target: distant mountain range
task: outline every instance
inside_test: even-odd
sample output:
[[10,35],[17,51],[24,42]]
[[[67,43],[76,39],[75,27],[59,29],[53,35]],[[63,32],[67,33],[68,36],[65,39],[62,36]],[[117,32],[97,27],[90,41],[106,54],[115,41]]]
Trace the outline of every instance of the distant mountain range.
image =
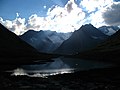
[[119,27],[115,26],[104,26],[97,28],[105,34],[110,36],[111,35],[115,33],[116,33],[117,30],[119,30]]
[[[3,63],[21,63],[28,62],[26,63],[36,60],[49,59],[54,56],[57,57],[57,55],[50,54],[46,54],[46,53],[63,54],[72,55],[76,55],[81,57],[81,55],[87,57],[96,56],[103,58],[107,55],[110,55],[110,53],[114,56],[116,56],[113,58],[118,58],[118,54],[120,53],[120,32],[117,27],[109,26],[104,26],[97,29],[93,25],[89,24],[84,25],[77,30],[72,33],[73,32],[67,33],[58,33],[54,31],[41,31],[43,30],[38,31],[30,30],[24,34],[18,37],[18,36],[11,32],[1,24],[0,25],[0,62]],[[40,52],[44,52],[45,53],[40,53]],[[102,42],[102,46],[101,44]]]
[[61,45],[63,41],[64,41],[70,37],[72,33],[58,33],[55,31],[48,31],[50,30],[44,31],[41,30],[39,31],[30,30],[24,34],[20,36],[20,38],[35,48],[40,52],[51,53]]
[[9,64],[13,63],[17,64],[22,63],[27,63],[31,62],[35,60],[47,58],[48,57],[49,59],[49,55],[46,55],[42,53],[40,53],[34,48],[25,42],[21,40],[18,36],[11,32],[1,24],[0,25],[0,62],[1,64],[6,63],[4,64],[9,63]]
[[108,38],[108,36],[103,33],[92,25],[91,24],[88,24],[84,25],[79,29],[74,32],[73,33],[70,38],[64,41],[58,49],[57,48],[55,52],[61,54],[74,54],[88,50],[95,47],[96,46]]
[[53,31],[48,30],[44,31],[42,30],[38,31],[30,30],[25,33],[24,34],[20,36],[20,38],[35,48],[40,52],[49,53],[58,53],[67,54],[76,53],[88,50],[94,47],[98,44],[105,40],[107,37],[115,33],[119,28],[115,26],[103,26],[99,28],[98,29],[94,27],[94,26],[90,24],[85,24],[87,25],[82,26],[80,29],[73,32],[67,33],[60,33]]

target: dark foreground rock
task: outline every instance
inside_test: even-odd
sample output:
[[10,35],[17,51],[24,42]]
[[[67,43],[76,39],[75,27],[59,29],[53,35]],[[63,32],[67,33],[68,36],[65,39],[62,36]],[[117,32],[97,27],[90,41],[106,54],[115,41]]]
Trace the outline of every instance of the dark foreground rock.
[[47,78],[32,77],[22,76],[16,76],[18,77],[13,76],[9,76],[9,75],[5,73],[1,73],[0,76],[0,88],[2,88],[16,90],[20,89],[21,90],[25,89],[40,90],[120,90],[120,69],[119,67],[115,67],[113,68],[100,69],[85,71],[77,72],[69,74],[65,74],[61,75],[51,76]]

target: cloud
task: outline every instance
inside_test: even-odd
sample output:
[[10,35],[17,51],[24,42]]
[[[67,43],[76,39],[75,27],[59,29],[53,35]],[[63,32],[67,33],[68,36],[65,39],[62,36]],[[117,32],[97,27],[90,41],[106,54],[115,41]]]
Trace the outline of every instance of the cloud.
[[29,17],[28,24],[27,23],[27,28],[37,30],[51,30],[61,32],[67,32],[74,31],[74,30],[79,28],[81,24],[80,23],[79,27],[77,26],[78,22],[82,21],[85,17],[85,13],[83,12],[81,8],[77,7],[77,6],[73,0],[69,1],[65,6],[66,7],[55,6],[51,8],[50,7],[47,13],[47,17],[40,17],[35,14]]
[[21,15],[18,13],[16,13],[16,17],[19,17]]
[[88,13],[95,11],[97,10],[95,9],[99,9],[103,8],[113,2],[113,0],[82,0],[80,4],[80,6],[82,6],[87,12],[88,10]]
[[69,32],[73,31],[77,29],[81,26],[83,21],[85,17],[85,13],[83,12],[81,8],[79,8],[75,2],[73,1],[75,0],[71,0],[64,6],[66,7],[61,7],[56,5],[56,6],[53,7],[48,9],[47,16],[45,17],[40,17],[36,14],[31,15],[27,21],[26,22],[25,18],[20,18],[19,13],[16,13],[16,15],[17,15],[15,20],[11,21],[9,20],[5,20],[5,21],[1,18],[0,20],[5,26],[18,35],[20,35],[24,33],[25,32],[30,29],[37,30],[37,31],[40,30],[49,30],[61,32]]
[[104,26],[102,25],[106,25],[103,18],[102,17],[102,11],[97,11],[94,13],[92,13],[85,19],[87,24],[88,22],[92,24],[93,25],[98,28],[99,27]]
[[107,7],[106,6],[106,10],[103,12],[102,17],[103,17],[106,24],[111,25],[119,26],[120,24],[120,2],[115,2],[117,3],[114,3],[110,5]]
[[[99,27],[105,25],[118,25],[120,20],[119,18],[120,16],[120,6],[118,2],[115,4],[113,0],[83,0],[77,4],[76,5],[75,0],[69,0],[65,6],[63,7],[62,7],[58,5],[54,5],[50,8],[48,9],[46,17],[41,17],[36,14],[31,15],[27,20],[25,18],[21,18],[20,15],[20,13],[16,13],[16,18],[13,20],[3,20],[2,16],[1,18],[0,16],[0,22],[13,32],[18,35],[20,35],[31,29],[34,30],[38,31],[41,30],[50,30],[60,32],[70,32],[74,31],[78,29],[83,25],[89,23],[93,24],[94,26]],[[44,6],[44,9],[46,9],[46,6]]]
[[12,21],[8,20],[6,20],[4,21],[0,16],[0,23],[1,23],[5,26],[11,31],[18,35],[20,35],[24,33],[25,31],[26,26],[25,23],[25,18],[18,18],[18,14],[16,19]]
[[[119,21],[120,21],[120,19],[116,19],[117,18],[119,18],[120,16],[120,8],[118,4],[117,7],[115,3],[119,3],[120,2],[116,2],[113,0],[82,0],[80,4],[80,8],[81,6],[82,8],[86,13],[88,16],[86,16],[85,23],[89,23],[88,22],[92,24],[96,27],[97,27],[97,28],[102,26],[105,25],[118,25]],[[110,24],[114,21],[116,22],[115,19],[118,21],[118,23]],[[114,19],[113,20],[113,17],[116,18]],[[111,6],[112,5],[114,6]]]
[[69,14],[73,9],[72,4],[74,3],[72,2],[70,0],[66,6],[68,7],[66,7]]
[[48,7],[44,5],[43,8],[46,9]]

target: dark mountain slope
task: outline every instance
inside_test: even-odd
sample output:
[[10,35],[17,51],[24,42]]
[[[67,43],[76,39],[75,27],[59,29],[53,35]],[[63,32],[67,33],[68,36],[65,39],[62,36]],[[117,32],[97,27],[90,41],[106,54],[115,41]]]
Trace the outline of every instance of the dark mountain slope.
[[56,53],[67,54],[74,54],[76,53],[85,51],[90,49],[94,47],[106,39],[108,36],[107,36],[100,31],[92,25],[90,24],[88,24],[81,27],[81,28],[73,33],[70,38],[63,42],[61,46],[55,51]]
[[92,59],[94,60],[95,59],[104,61],[115,62],[120,63],[120,30],[119,30],[114,34],[106,41],[92,50],[82,53],[79,54],[80,57]]
[[27,63],[28,61],[28,63],[34,60],[35,58],[35,60],[42,59],[46,57],[47,59],[47,55],[41,53],[37,53],[39,52],[31,46],[29,45],[25,42],[21,40],[18,36],[11,32],[1,24],[0,25],[0,61],[1,65],[3,63],[15,63],[17,64],[25,62]]

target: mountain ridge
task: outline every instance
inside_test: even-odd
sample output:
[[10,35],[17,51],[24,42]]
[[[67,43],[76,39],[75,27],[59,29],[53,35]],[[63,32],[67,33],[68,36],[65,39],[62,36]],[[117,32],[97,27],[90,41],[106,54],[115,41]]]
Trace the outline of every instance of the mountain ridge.
[[48,53],[52,53],[57,47],[59,47],[62,42],[68,38],[71,34],[72,33],[58,33],[55,31],[48,31],[50,30],[45,31],[39,30],[41,31],[35,31],[31,30],[29,31],[24,34],[20,36],[20,38],[35,48],[40,52]]
[[1,24],[0,25],[0,43],[1,41],[0,48],[0,63],[3,64],[3,63],[6,64],[18,64],[27,63],[31,63],[35,61],[36,60],[38,60],[42,62],[41,58],[42,59],[46,59],[46,60],[51,57],[51,55],[42,53],[39,53],[36,49],[29,45],[25,42],[23,41],[16,35],[10,31],[5,27]]
[[76,55],[78,57],[88,59],[94,60],[98,60],[106,62],[111,62],[120,64],[120,60],[119,62],[120,56],[119,58],[120,50],[120,30],[119,30],[114,34],[101,44],[94,48],[94,49],[83,52]]
[[115,32],[119,30],[119,27],[115,26],[100,26],[102,27],[97,28],[105,34],[110,36],[114,34],[115,33],[117,33]]
[[55,52],[67,54],[73,54],[85,51],[95,47],[95,46],[105,40],[108,36],[103,33],[96,28],[92,25],[91,24],[87,24],[85,25],[84,25],[74,32],[73,33],[70,38],[63,42],[61,45]]

